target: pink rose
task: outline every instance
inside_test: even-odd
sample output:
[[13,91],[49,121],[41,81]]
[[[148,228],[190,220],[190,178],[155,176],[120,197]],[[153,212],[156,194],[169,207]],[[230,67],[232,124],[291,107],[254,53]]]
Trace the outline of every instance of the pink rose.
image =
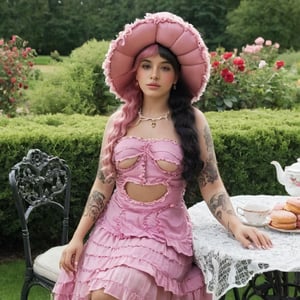
[[264,43],[264,39],[261,37],[259,37],[255,39],[255,44],[258,45],[263,45]]
[[10,80],[12,84],[16,83],[17,79],[14,77],[13,76]]
[[243,48],[243,52],[245,53],[249,53],[251,54],[259,52],[262,48],[264,46],[260,45],[245,45],[247,46]]
[[275,43],[274,46],[274,48],[279,49],[280,45],[279,43]]
[[266,46],[271,46],[272,45],[272,41],[270,40],[266,40],[265,43]]

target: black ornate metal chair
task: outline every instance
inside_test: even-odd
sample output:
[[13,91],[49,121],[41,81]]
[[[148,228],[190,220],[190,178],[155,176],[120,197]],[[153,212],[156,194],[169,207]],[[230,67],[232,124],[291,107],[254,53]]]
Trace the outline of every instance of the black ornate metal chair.
[[[59,259],[64,246],[68,241],[69,216],[70,200],[70,192],[71,176],[69,168],[63,159],[46,154],[38,149],[30,149],[22,161],[13,166],[9,174],[9,180],[11,187],[21,225],[26,269],[24,281],[21,294],[21,299],[26,300],[32,286],[39,285],[50,291],[53,287],[57,278],[59,270]],[[29,216],[35,216],[35,225],[36,227],[36,218],[47,226],[50,233],[51,224],[45,224],[45,220],[37,214],[42,210],[46,210],[47,214],[53,212],[53,220],[60,216],[62,229],[61,238],[58,239],[58,245],[51,248],[33,258],[32,246],[29,233],[35,233],[39,231],[40,227],[30,228]]]

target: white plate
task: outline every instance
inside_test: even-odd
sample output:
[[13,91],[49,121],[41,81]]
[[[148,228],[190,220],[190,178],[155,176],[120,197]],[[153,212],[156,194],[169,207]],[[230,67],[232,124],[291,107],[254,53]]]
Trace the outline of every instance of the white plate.
[[281,232],[290,233],[300,233],[300,229],[298,228],[292,230],[282,229],[274,227],[270,224],[268,224],[268,227],[273,230]]

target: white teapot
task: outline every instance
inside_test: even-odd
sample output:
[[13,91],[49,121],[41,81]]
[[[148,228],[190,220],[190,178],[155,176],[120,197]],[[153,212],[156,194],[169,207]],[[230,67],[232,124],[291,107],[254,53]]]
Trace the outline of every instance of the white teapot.
[[280,183],[285,186],[285,189],[287,193],[291,196],[298,197],[300,196],[300,158],[298,158],[296,163],[295,163],[290,166],[286,166],[284,170],[284,172],[280,164],[276,161],[272,161],[271,163],[275,166],[277,174],[277,178],[279,182]]

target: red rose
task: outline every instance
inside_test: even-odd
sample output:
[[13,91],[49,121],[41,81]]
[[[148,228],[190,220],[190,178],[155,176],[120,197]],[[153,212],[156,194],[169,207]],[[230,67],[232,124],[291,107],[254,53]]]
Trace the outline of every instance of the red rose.
[[233,60],[233,64],[237,66],[242,65],[244,65],[245,62],[244,61],[241,57],[235,57]]
[[223,69],[221,73],[222,78],[223,76],[224,81],[228,83],[232,83],[234,80],[234,74],[230,71],[227,69]]
[[221,76],[224,78],[229,71],[226,67],[225,69],[221,70]]
[[238,67],[239,71],[244,71],[245,69],[245,65],[239,65]]
[[238,70],[240,71],[244,71],[245,67],[245,61],[240,57],[235,57],[233,61],[233,63],[236,67],[237,65]]
[[223,59],[227,60],[232,57],[233,53],[231,52],[226,52],[222,55]]
[[218,67],[220,64],[220,62],[218,61],[214,61],[212,64],[213,69],[214,68],[218,68]]
[[275,65],[277,69],[279,69],[285,65],[284,61],[276,61]]

